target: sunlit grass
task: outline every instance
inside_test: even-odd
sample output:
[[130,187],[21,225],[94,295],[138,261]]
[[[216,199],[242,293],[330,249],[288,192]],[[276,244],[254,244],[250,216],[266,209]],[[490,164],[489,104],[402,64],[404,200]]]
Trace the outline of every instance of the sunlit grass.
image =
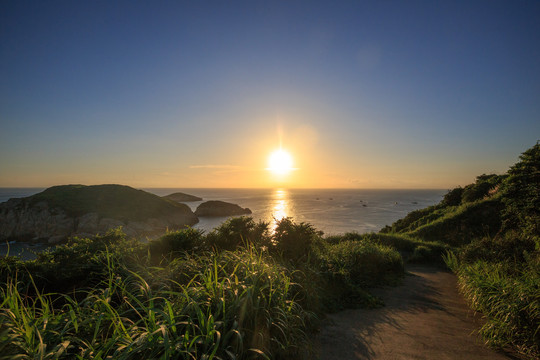
[[[118,359],[165,358],[193,359],[218,357],[223,359],[264,358],[278,358],[286,354],[290,356],[306,349],[308,337],[304,330],[308,321],[312,321],[314,315],[304,310],[294,299],[301,290],[301,286],[292,282],[287,270],[260,253],[251,251],[213,253],[198,257],[196,274],[186,283],[168,279],[155,288],[141,276],[124,268],[124,275],[120,275],[113,256],[109,256],[107,267],[109,274],[99,285],[75,297],[64,294],[41,294],[38,290],[34,296],[23,296],[24,287],[13,278],[2,291],[2,310],[0,314],[1,342],[6,359],[19,355],[30,358],[63,358],[100,359],[110,357]],[[172,271],[183,258],[178,258],[171,266]],[[53,301],[64,305],[54,308]]]
[[460,289],[474,310],[480,311],[485,317],[486,321],[479,331],[489,346],[504,347],[510,346],[522,353],[533,357],[540,355],[540,257],[530,257],[518,268],[508,262],[492,262],[484,260],[478,260],[471,263],[462,263],[455,254],[449,253],[446,258],[447,263],[458,276]]
[[366,287],[396,279],[403,273],[401,258],[395,250],[373,242],[357,243],[346,241],[331,245],[310,225],[283,218],[272,235],[267,230],[269,225],[245,217],[231,220],[209,234],[190,229],[169,233],[147,245],[129,239],[119,230],[91,239],[79,239],[38,256],[36,260],[24,262],[10,256],[0,260],[1,291],[0,332],[0,350],[3,358],[84,359],[140,359],[144,358],[207,359],[298,359],[312,357],[311,338],[323,309],[335,309],[347,306],[378,306],[381,302],[367,293]]

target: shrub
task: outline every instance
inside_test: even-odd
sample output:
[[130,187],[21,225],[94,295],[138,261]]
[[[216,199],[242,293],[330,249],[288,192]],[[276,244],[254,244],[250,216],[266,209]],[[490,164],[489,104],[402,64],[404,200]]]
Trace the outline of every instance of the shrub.
[[0,263],[2,267],[0,271],[3,280],[16,273],[19,280],[29,286],[31,282],[28,274],[32,274],[35,285],[38,289],[50,292],[65,291],[71,289],[94,285],[100,281],[107,275],[105,270],[108,257],[121,258],[123,262],[129,262],[143,252],[144,245],[135,239],[127,239],[124,233],[119,228],[111,230],[104,235],[91,238],[73,238],[66,244],[49,249],[38,254],[35,260],[27,261],[16,261],[10,260]]
[[458,187],[448,191],[448,193],[444,196],[442,201],[440,203],[444,206],[456,206],[460,205],[462,201],[462,197],[464,190],[462,187]]
[[322,274],[328,281],[327,286],[329,290],[326,302],[332,310],[342,304],[348,307],[352,304],[370,306],[380,305],[380,302],[366,292],[364,288],[395,283],[404,273],[402,258],[397,251],[387,246],[361,241],[344,241],[336,244],[320,243],[316,250],[316,254]]
[[513,229],[521,231],[529,235],[540,236],[540,143],[537,144],[523,153],[520,157],[520,161],[510,168],[508,177],[504,183],[502,191],[503,192],[505,208],[503,213],[504,225],[505,229]]
[[494,262],[511,262],[515,264],[523,263],[527,254],[533,253],[540,243],[539,239],[529,236],[523,236],[516,232],[508,232],[492,237],[485,237],[474,241],[458,250],[460,260],[466,263],[472,263],[478,260],[482,260]]
[[432,260],[434,256],[433,253],[432,249],[427,246],[421,245],[414,249],[414,251],[410,258],[407,260],[410,262],[424,262]]
[[493,174],[488,175],[484,174],[476,177],[476,182],[467,186],[463,189],[462,198],[463,203],[476,201],[481,200],[488,196],[491,190],[492,190],[500,184],[505,177]]
[[172,232],[168,232],[159,238],[148,243],[148,249],[153,258],[162,257],[166,255],[173,255],[179,252],[198,250],[196,249],[203,245],[203,230],[188,228]]
[[415,247],[418,245],[419,241],[413,239],[406,235],[400,234],[378,234],[372,233],[364,235],[365,239],[370,242],[387,246],[389,246],[401,252],[410,252],[414,251]]
[[256,222],[250,217],[241,216],[229,219],[211,232],[206,237],[206,245],[209,249],[213,247],[224,250],[233,250],[240,246],[245,245],[252,244],[258,247],[266,247],[270,245],[270,242],[268,229],[269,223],[261,221]]
[[286,217],[278,221],[272,238],[274,246],[274,249],[281,253],[285,258],[293,260],[298,260],[307,256],[310,250],[313,239],[322,235],[322,232],[316,230],[311,224],[302,222],[298,224],[293,222],[291,218]]
[[324,237],[324,241],[330,244],[338,244],[345,241],[361,241],[364,239],[365,235],[357,232],[347,232],[347,233],[339,235],[332,235],[326,236]]

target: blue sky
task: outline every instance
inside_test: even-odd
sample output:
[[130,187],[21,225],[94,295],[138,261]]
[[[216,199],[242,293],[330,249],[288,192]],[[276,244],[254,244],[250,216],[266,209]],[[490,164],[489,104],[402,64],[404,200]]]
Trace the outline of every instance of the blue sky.
[[[68,183],[119,183],[140,187],[288,187],[449,188],[470,183],[480,173],[505,172],[523,151],[535,144],[540,135],[540,1],[343,1],[339,2],[293,1],[115,1],[2,1],[0,9],[0,186],[46,186]],[[287,179],[275,179],[265,168],[268,154],[280,144],[292,154],[296,169]]]

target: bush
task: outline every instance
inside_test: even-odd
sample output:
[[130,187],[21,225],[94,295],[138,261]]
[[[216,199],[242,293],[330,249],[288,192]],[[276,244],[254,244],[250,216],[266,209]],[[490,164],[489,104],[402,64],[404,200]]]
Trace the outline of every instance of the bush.
[[463,203],[471,202],[484,199],[489,195],[491,190],[495,189],[502,181],[506,177],[505,175],[501,176],[493,174],[488,175],[484,174],[476,177],[476,182],[467,186],[463,189],[462,198]]
[[[106,270],[108,258],[118,258],[127,263],[144,252],[144,245],[137,240],[127,239],[124,233],[119,229],[111,230],[104,235],[91,238],[73,238],[68,243],[39,253],[34,261],[18,261],[8,260],[1,262],[0,273],[3,281],[16,274],[19,281],[31,286],[29,275],[32,274],[35,285],[39,290],[44,290],[48,292],[68,291],[75,288],[81,288],[94,285],[107,276]],[[30,287],[29,292],[34,290]]]
[[427,246],[422,245],[415,248],[413,253],[411,257],[407,260],[410,262],[424,262],[428,261],[433,260],[434,255],[432,249]]
[[518,230],[528,235],[540,236],[540,143],[537,144],[523,153],[520,157],[521,161],[512,166],[508,173],[509,175],[503,185],[503,192],[505,208],[503,215],[505,229],[513,230]]
[[329,244],[338,244],[345,241],[360,241],[364,240],[365,234],[361,234],[357,232],[347,232],[347,233],[339,235],[333,235],[325,236],[323,240]]
[[534,252],[539,246],[540,242],[539,238],[535,238],[530,236],[523,236],[516,232],[508,232],[492,237],[485,237],[474,241],[458,250],[460,260],[466,263],[473,263],[478,260],[497,262],[511,262],[517,265],[523,263],[527,255]]
[[411,238],[406,235],[400,234],[377,234],[373,233],[364,235],[367,241],[378,244],[389,246],[401,252],[410,252],[414,251],[415,247],[418,246],[419,241]]
[[281,253],[285,258],[293,260],[300,260],[309,254],[313,240],[318,237],[322,236],[322,232],[316,230],[311,224],[302,222],[298,224],[293,222],[291,218],[286,217],[278,221],[272,238],[274,247],[274,249]]
[[342,242],[342,243],[328,247],[328,256],[326,258],[332,272],[346,278],[348,282],[365,287],[369,287],[392,282],[396,277],[403,274],[403,263],[401,257],[398,252],[387,246],[375,244],[352,242]]
[[168,232],[161,237],[148,243],[148,250],[153,258],[157,258],[176,254],[180,252],[197,250],[199,247],[203,246],[203,230],[188,228],[172,232]]
[[402,259],[398,252],[390,247],[365,241],[351,241],[347,240],[334,244],[318,242],[315,253],[323,276],[326,278],[328,291],[326,303],[330,309],[335,309],[341,305],[348,306],[352,304],[368,306],[380,305],[380,302],[366,292],[365,288],[387,284],[395,284],[404,272]]
[[443,206],[458,206],[460,205],[462,201],[462,197],[464,190],[463,188],[459,187],[453,189],[448,191],[448,192],[444,197],[441,203]]
[[241,216],[229,219],[222,224],[207,235],[205,240],[207,248],[214,248],[225,250],[233,250],[240,246],[247,245],[254,245],[258,247],[268,247],[270,243],[268,228],[269,224],[262,221],[256,222],[250,217]]

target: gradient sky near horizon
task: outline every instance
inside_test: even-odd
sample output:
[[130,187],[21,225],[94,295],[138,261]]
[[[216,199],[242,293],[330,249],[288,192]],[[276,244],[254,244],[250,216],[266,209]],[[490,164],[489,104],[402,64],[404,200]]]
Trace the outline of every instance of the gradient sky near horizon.
[[[75,183],[88,184],[117,183],[140,187],[184,187],[447,188],[468,184],[482,173],[502,173],[540,139],[540,1],[533,1],[53,1],[5,1],[0,1],[0,187],[39,187]],[[293,155],[295,171],[280,180],[266,170],[268,154],[281,145]]]

